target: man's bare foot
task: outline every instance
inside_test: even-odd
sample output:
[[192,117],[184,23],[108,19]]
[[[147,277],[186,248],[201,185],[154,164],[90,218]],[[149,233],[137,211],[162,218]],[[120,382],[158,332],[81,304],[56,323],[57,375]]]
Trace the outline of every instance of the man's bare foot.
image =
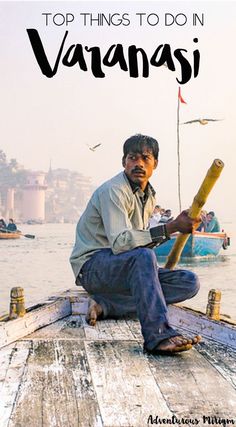
[[102,308],[100,304],[99,304],[91,298],[89,300],[88,310],[87,312],[86,319],[87,323],[91,326],[95,326],[97,319],[101,316],[102,312]]
[[186,351],[191,349],[193,345],[195,345],[201,341],[201,337],[202,336],[198,335],[192,338],[185,337],[180,335],[180,336],[171,337],[162,341],[152,350],[151,351],[147,350],[149,353],[156,354],[173,354],[173,353]]

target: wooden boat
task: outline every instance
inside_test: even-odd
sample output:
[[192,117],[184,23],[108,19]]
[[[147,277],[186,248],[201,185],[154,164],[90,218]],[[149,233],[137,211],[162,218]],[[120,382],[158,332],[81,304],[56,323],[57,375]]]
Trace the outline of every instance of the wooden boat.
[[234,425],[236,420],[236,324],[222,318],[221,321],[210,320],[203,314],[175,305],[169,307],[171,324],[184,332],[200,333],[203,337],[203,342],[190,351],[171,356],[156,356],[143,354],[142,346],[143,342],[139,323],[136,319],[104,320],[97,322],[95,327],[89,326],[84,319],[87,308],[87,294],[82,290],[75,288],[64,293],[28,310],[24,317],[11,320],[4,318],[0,324],[0,427],[31,426],[60,427],[142,427],[155,424],[184,426],[191,425],[205,426],[210,425]]
[[4,232],[0,231],[0,239],[17,239],[21,237],[21,232]]
[[[182,253],[181,258],[206,257],[217,256],[219,253],[221,248],[224,247],[225,250],[229,243],[229,239],[225,232],[219,233],[208,233],[195,231],[190,236],[184,248]],[[168,256],[173,246],[178,235],[177,232],[171,236],[171,239],[154,249],[156,255],[164,257]]]

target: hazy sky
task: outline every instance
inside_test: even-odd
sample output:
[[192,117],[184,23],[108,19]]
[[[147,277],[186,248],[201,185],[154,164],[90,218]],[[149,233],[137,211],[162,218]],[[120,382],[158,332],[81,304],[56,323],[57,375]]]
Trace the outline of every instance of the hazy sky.
[[[173,56],[176,69],[175,73],[164,67],[150,67],[150,78],[132,78],[117,66],[110,68],[104,66],[105,78],[95,78],[91,73],[90,54],[85,52],[88,72],[81,71],[78,65],[66,67],[60,62],[57,74],[52,78],[47,78],[41,73],[30,44],[26,29],[33,28],[38,30],[50,64],[54,64],[66,30],[69,31],[64,47],[62,58],[70,46],[77,43],[91,47],[100,46],[103,57],[112,44],[122,43],[126,59],[128,46],[133,44],[144,49],[150,57],[159,45],[167,43],[171,45],[172,52],[179,47],[187,50],[186,56],[192,65],[193,49],[199,49],[201,58],[199,75],[180,87],[187,105],[181,104],[180,115],[181,122],[202,117],[224,119],[204,126],[197,124],[180,126],[182,192],[183,206],[189,206],[201,182],[215,157],[225,161],[225,168],[206,206],[225,219],[236,217],[236,204],[233,189],[236,173],[236,116],[235,112],[236,92],[235,70],[236,2],[179,2],[158,1],[148,2],[54,2],[0,2],[1,28],[0,32],[1,78],[1,139],[0,148],[6,152],[8,158],[16,158],[26,168],[47,171],[51,158],[53,168],[68,168],[92,177],[94,183],[99,184],[121,170],[122,145],[125,139],[135,133],[143,133],[156,137],[160,144],[159,166],[151,181],[157,191],[158,202],[166,208],[170,207],[177,212],[178,201],[177,190],[176,121],[178,83],[176,78],[180,78],[180,66]],[[91,13],[94,19],[98,13],[125,15],[131,21],[129,26],[84,25],[82,13]],[[186,25],[165,25],[165,17],[167,13],[175,16],[179,14],[180,24],[186,16]],[[58,24],[66,13],[74,16],[74,21],[67,26]],[[204,16],[204,25],[193,25],[193,13]],[[85,144],[93,145],[100,142],[102,146],[92,153]],[[144,23],[140,27],[137,13],[145,13]],[[159,17],[158,25],[149,25],[146,19],[149,14],[151,24]],[[48,26],[44,13],[51,13]],[[199,40],[197,44],[192,41],[196,36]],[[54,24],[51,17],[57,14]]]

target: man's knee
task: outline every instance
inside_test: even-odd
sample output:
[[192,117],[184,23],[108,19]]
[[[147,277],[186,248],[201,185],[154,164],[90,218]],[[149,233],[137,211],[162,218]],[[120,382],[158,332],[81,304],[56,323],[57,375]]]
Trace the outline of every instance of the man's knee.
[[195,296],[198,292],[200,288],[200,283],[197,275],[194,273],[190,271],[184,271],[184,277],[183,279],[185,282],[189,292],[189,297],[191,297]]
[[139,247],[134,250],[135,251],[134,253],[137,260],[138,258],[138,262],[143,264],[147,265],[147,263],[151,263],[152,264],[157,265],[157,259],[155,254],[153,250],[148,248]]

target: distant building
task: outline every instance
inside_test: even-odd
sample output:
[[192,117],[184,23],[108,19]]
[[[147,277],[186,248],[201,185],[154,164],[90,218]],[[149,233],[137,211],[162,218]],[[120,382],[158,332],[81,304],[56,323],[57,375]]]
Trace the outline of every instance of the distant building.
[[46,222],[76,222],[84,209],[94,189],[91,183],[91,178],[85,176],[80,173],[61,168],[56,169],[52,169],[51,164],[48,173],[46,176],[46,181],[48,185],[48,188],[46,192]]
[[[48,173],[20,169],[16,172],[6,168],[0,168],[0,215],[9,220],[10,216],[19,223],[20,221],[37,223],[48,222],[56,223],[61,222],[77,222],[87,203],[94,189],[90,177],[85,176],[79,172],[61,168],[56,169],[52,169],[50,161],[50,167]],[[6,176],[6,169],[8,173]]]
[[29,172],[27,178],[27,182],[23,188],[22,209],[22,220],[25,222],[30,221],[41,222],[45,222],[45,193],[47,186],[45,183],[45,173],[41,172]]
[[6,212],[5,217],[8,218],[14,218],[14,195],[15,191],[14,188],[8,188],[7,193],[6,208]]

